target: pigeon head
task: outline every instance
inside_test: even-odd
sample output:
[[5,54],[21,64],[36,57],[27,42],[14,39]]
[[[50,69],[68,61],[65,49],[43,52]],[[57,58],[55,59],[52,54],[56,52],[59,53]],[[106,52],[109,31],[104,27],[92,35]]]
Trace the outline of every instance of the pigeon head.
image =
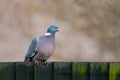
[[49,33],[53,35],[58,31],[59,31],[59,27],[55,25],[52,25],[48,28],[47,33]]

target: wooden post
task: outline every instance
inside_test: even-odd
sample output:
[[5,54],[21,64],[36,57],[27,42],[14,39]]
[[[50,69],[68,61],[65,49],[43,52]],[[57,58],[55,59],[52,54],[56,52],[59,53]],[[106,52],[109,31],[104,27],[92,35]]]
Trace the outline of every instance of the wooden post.
[[54,65],[54,79],[52,80],[72,80],[72,66],[70,62],[65,63],[67,62],[55,62]]
[[97,62],[95,63],[90,63],[90,80],[109,80],[109,67],[108,63],[104,63],[103,61],[103,63]]
[[53,63],[51,63],[47,65],[43,64],[45,63],[40,63],[39,66],[35,65],[34,68],[34,73],[35,79],[33,80],[53,80]]
[[16,76],[15,71],[15,63],[8,63],[10,62],[5,63],[1,62],[0,65],[0,80],[15,80]]
[[89,63],[85,62],[80,62],[82,63],[77,62],[73,62],[72,67],[72,80],[90,80],[89,75],[90,72],[89,71],[90,66]]
[[33,63],[27,63],[21,62],[17,62],[16,65],[16,80],[34,80],[34,69],[33,71],[34,67],[33,69]]
[[110,79],[111,80],[120,80],[120,63],[118,62],[112,62],[114,63],[110,63],[110,77],[109,75]]

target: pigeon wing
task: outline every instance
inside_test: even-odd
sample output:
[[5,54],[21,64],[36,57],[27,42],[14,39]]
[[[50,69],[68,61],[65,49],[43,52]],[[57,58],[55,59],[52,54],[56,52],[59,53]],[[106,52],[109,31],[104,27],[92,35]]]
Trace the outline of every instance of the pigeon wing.
[[38,39],[40,38],[36,37],[31,41],[31,43],[28,49],[27,53],[25,57],[25,60],[23,61],[31,61],[33,57],[37,54],[37,47]]

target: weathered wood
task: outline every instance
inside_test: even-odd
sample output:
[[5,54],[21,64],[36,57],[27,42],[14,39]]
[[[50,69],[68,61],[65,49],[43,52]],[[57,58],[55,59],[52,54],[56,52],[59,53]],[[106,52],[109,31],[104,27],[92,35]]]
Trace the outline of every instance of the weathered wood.
[[89,75],[89,67],[90,69],[89,65],[90,67],[89,63],[85,62],[80,62],[82,63],[77,62],[73,62],[72,67],[72,80],[89,80],[90,78],[89,77],[90,73]]
[[0,80],[15,80],[15,63],[8,63],[10,62],[2,63],[4,62],[0,63]]
[[109,67],[108,63],[103,63],[97,62],[95,63],[90,63],[90,80],[109,80]]
[[54,80],[72,80],[72,67],[71,62],[66,62],[68,63],[64,62],[55,62],[54,65]]
[[58,62],[50,63],[49,65],[45,65],[41,63],[38,66],[33,64],[34,63],[19,62],[13,63],[15,62],[0,62],[0,80],[120,80],[120,62],[108,62],[110,63],[104,62],[73,62]]
[[110,76],[109,75],[110,79],[111,80],[120,80],[120,63],[116,62],[118,63],[113,62],[115,63],[110,63],[110,74],[109,72]]
[[16,64],[16,80],[34,80],[34,71],[33,64],[32,63],[28,63],[18,62]]
[[34,73],[35,79],[33,80],[53,80],[53,63],[51,63],[48,65],[41,63],[38,65],[40,66],[34,65]]

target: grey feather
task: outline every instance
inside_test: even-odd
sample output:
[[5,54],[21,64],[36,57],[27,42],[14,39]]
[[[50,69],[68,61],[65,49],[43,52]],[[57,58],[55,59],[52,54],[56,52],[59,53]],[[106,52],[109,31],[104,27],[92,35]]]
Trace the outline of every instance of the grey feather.
[[31,41],[31,45],[30,43],[27,53],[25,57],[25,60],[23,61],[32,61],[30,60],[34,57],[37,52],[36,48],[37,48],[38,37],[36,37]]
[[40,37],[38,42],[37,45],[37,54],[33,57],[32,61],[38,60],[43,61],[45,61],[52,55],[55,48],[55,39],[54,41],[55,37],[54,35],[44,36],[44,35]]

